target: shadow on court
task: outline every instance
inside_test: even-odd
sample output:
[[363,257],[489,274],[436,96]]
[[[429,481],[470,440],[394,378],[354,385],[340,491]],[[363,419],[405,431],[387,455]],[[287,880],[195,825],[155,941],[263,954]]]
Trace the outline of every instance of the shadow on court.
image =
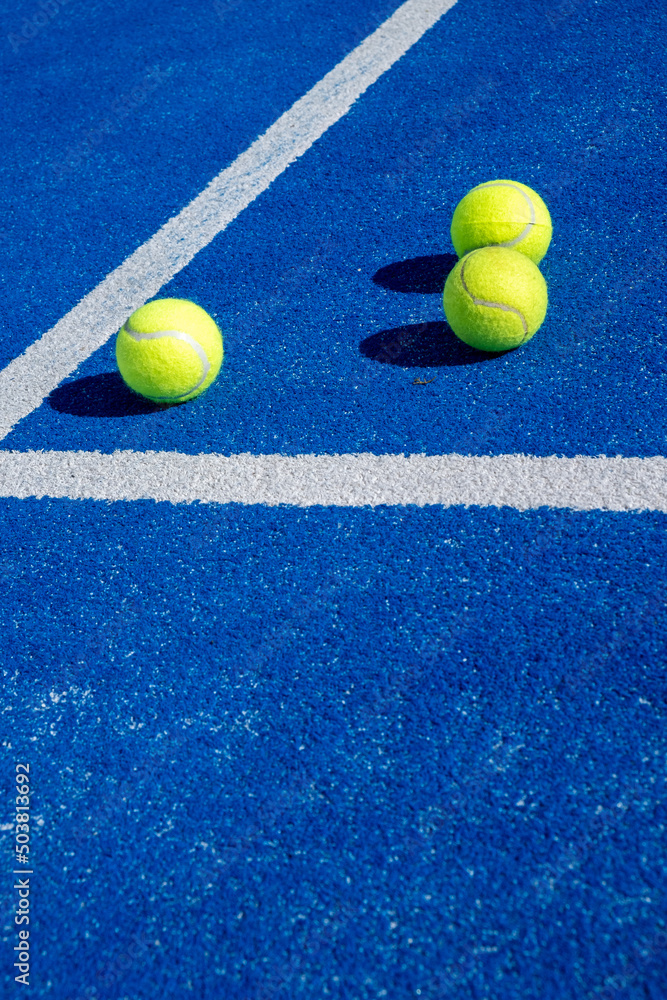
[[459,259],[453,254],[443,254],[415,258],[386,265],[377,271],[372,280],[376,284],[389,290],[406,293],[433,294],[442,294],[446,278]]
[[382,331],[372,335],[361,342],[360,351],[365,357],[378,362],[407,368],[442,367],[466,365],[480,363],[500,357],[503,353],[491,353],[477,350],[465,344],[456,337],[445,321],[432,321],[419,324],[409,325]]
[[53,390],[48,398],[49,405],[58,412],[81,417],[122,417],[149,414],[165,409],[164,405],[154,403],[137,395],[127,388],[118,372],[107,372],[84,377],[60,386]]

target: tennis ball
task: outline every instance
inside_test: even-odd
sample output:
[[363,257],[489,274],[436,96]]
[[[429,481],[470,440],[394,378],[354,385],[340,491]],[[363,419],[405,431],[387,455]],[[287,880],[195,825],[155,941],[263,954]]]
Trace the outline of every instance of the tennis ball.
[[523,344],[535,334],[545,318],[548,300],[546,283],[538,268],[529,258],[515,250],[499,247],[486,247],[471,252],[461,259],[449,274],[444,288],[443,303],[448,323],[456,335],[467,344],[478,349],[493,352],[505,351]]
[[552,236],[552,223],[547,207],[539,195],[532,189],[518,182],[509,180],[494,180],[476,186],[464,196],[454,211],[451,227],[451,236],[457,255],[461,257],[474,249],[492,245],[512,248],[524,254],[536,263],[540,262],[547,250]]
[[214,320],[199,306],[188,300],[167,298],[147,303],[132,314],[117,334],[116,345],[116,357],[121,376],[131,390],[157,403],[179,403],[196,397],[212,383],[219,372],[223,357],[223,346],[221,334]]

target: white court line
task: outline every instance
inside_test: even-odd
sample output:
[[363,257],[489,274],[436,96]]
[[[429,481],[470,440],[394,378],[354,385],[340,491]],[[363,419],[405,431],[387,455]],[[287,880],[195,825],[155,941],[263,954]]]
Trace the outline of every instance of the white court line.
[[[450,505],[510,506],[521,511],[545,506],[584,510],[667,510],[667,459],[502,456],[305,455],[290,457],[275,455],[189,455],[176,453],[0,452],[0,497],[46,497],[116,501],[146,499],[176,503],[196,502],[307,506]],[[44,398],[112,335],[135,309],[152,297],[224,229],[293,162],[350,109],[354,102],[450,9],[457,0],[409,0],[213,180],[202,193],[119,266],[62,319],[0,373],[0,439],[43,402]]]
[[276,121],[273,126],[210,183],[203,192],[120,265],[63,318],[0,373],[0,439],[4,438],[18,422],[38,407],[56,386],[113,335],[133,311],[152,297],[222,231],[292,163],[312,146],[323,133],[347,113],[357,99],[421,38],[455,4],[457,0],[409,0]]
[[516,455],[482,456],[373,455],[368,453],[335,455],[192,455],[168,452],[26,452],[0,451],[0,497],[44,497],[116,501],[145,499],[178,503],[192,502],[308,506],[452,505],[506,506],[521,510],[554,507],[582,510],[630,511],[651,510],[667,512],[667,458],[579,457],[571,458]]

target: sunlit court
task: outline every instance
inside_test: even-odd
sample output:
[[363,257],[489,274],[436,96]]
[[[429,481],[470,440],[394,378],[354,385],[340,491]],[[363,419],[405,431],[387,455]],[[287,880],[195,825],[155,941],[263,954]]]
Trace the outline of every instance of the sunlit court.
[[0,286],[0,607],[4,996],[73,1000],[665,1000],[667,996],[665,666],[667,662],[667,217],[664,210],[667,8],[651,2],[488,0],[209,0],[3,2]]

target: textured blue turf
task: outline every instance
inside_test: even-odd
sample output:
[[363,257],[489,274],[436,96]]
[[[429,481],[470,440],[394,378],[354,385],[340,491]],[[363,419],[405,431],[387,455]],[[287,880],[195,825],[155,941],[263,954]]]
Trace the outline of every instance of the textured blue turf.
[[[464,0],[364,98],[348,115],[164,290],[170,294],[192,297],[216,316],[226,337],[228,361],[217,387],[193,406],[149,415],[119,398],[111,341],[7,440],[12,447],[164,449],[195,452],[428,451],[654,455],[664,452],[667,337],[665,326],[665,213],[652,207],[662,187],[664,99],[655,97],[656,78],[664,89],[667,74],[662,50],[649,42],[664,29],[666,14],[648,10],[641,35],[637,36],[638,3],[619,15],[610,58],[609,5],[584,5],[552,28],[546,16],[525,4],[506,12],[499,0]],[[543,192],[556,219],[553,244],[543,264],[552,300],[547,322],[525,350],[494,359],[463,348],[444,327],[439,292],[452,250],[448,229],[453,206],[471,185],[494,176],[514,176]],[[140,216],[154,224],[156,210],[164,211],[164,175],[148,171],[145,191],[135,178],[133,195],[151,208]],[[236,95],[256,128],[261,87]],[[115,217],[115,207],[97,197],[89,209]],[[211,161],[198,169],[197,184],[216,171]],[[413,386],[414,377],[437,379],[428,386]],[[88,255],[90,235],[84,233],[80,249]],[[171,96],[190,103],[188,90]]]
[[[33,500],[0,502],[3,801],[10,802],[15,762],[29,759],[35,782],[34,996],[48,1000],[298,1000],[446,1000],[666,1000],[667,966],[665,831],[666,517],[658,515],[459,509],[271,509]],[[461,0],[433,31],[164,291],[193,297],[218,317],[226,337],[227,361],[216,387],[191,405],[160,412],[124,393],[114,372],[112,344],[98,351],[3,443],[5,447],[252,452],[420,451],[665,454],[664,167],[665,11],[657,4]],[[219,0],[209,5],[72,2],[33,38],[0,56],[7,93],[0,181],[8,192],[3,240],[0,352],[6,362],[52,324],[394,9],[398,4]],[[458,347],[442,324],[437,290],[450,263],[449,216],[458,198],[477,181],[504,174],[536,186],[552,208],[556,235],[543,267],[553,302],[545,327],[523,351],[490,360]],[[0,822],[6,873],[2,901],[5,994],[16,995],[9,956],[14,940],[9,818]],[[4,8],[7,36],[40,8]],[[108,118],[112,124],[87,147],[86,134]]]
[[[188,2],[71,0],[49,24],[14,52],[8,39],[0,49],[0,67],[4,88],[0,182],[7,195],[0,246],[4,266],[0,278],[4,306],[0,336],[0,360],[5,363],[51,325],[170,217],[197,195],[212,178],[399,5],[385,0],[346,3],[344,11],[334,0],[263,1],[259,11],[247,0],[211,0],[196,10]],[[24,17],[41,14],[38,3],[23,3],[20,12],[3,0],[3,19],[7,35],[20,33]]]
[[77,997],[92,983],[103,997],[295,998],[392,996],[579,999],[615,973],[632,974],[622,998],[664,998],[665,791],[666,517],[459,510],[294,511],[30,501],[5,504],[1,529],[23,555],[19,570],[5,560],[3,628],[13,636],[5,731],[12,743],[10,758],[33,760],[37,812],[43,823],[36,839],[38,996]]

